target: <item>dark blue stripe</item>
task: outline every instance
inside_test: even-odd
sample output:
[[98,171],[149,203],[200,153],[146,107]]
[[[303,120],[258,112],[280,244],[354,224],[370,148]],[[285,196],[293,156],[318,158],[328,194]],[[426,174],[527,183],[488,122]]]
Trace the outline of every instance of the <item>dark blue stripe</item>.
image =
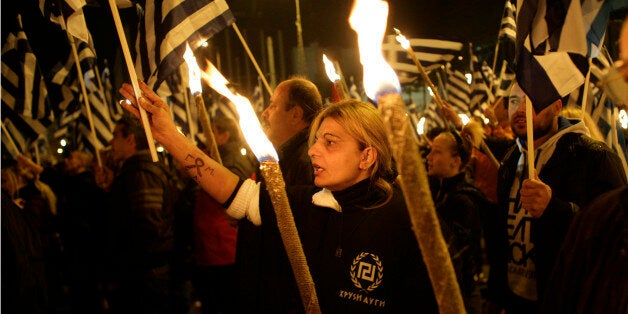
[[536,112],[539,112],[561,97],[548,76],[545,70],[537,61],[531,53],[527,49],[523,49],[520,56],[516,71],[516,78],[518,83],[522,89],[530,99]]

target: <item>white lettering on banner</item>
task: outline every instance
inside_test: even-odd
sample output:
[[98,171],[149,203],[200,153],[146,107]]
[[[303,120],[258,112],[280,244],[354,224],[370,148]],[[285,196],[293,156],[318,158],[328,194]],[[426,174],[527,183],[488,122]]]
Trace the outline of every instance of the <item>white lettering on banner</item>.
[[[508,284],[513,293],[524,298],[531,300],[537,300],[536,281],[536,269],[534,261],[536,252],[534,244],[531,237],[532,222],[534,221],[529,212],[522,208],[520,200],[519,190],[521,181],[516,179],[511,189],[507,220],[507,227],[509,243],[509,258],[507,268],[508,272]],[[519,176],[523,174],[518,172]]]
[[382,300],[364,295],[362,294],[351,292],[343,290],[340,290],[338,295],[340,298],[349,300],[363,303],[372,306],[373,306],[379,307],[384,309],[386,301]]

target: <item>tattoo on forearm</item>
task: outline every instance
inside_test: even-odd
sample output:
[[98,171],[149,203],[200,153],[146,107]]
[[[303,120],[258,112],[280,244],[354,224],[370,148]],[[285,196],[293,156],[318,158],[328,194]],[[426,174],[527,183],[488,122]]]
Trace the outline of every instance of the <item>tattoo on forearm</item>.
[[192,178],[196,181],[198,182],[200,178],[203,174],[203,172],[209,172],[210,175],[213,175],[215,169],[211,167],[207,166],[205,166],[204,160],[200,157],[196,157],[190,154],[188,154],[185,158],[184,161],[193,160],[192,164],[185,165],[185,168],[189,170],[190,169],[196,168],[196,174]]

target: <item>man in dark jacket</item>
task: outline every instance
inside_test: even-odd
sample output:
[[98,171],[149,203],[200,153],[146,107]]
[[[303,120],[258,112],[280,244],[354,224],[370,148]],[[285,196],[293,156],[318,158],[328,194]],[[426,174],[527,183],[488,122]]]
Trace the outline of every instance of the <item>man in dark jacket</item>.
[[114,136],[110,143],[114,160],[121,165],[120,171],[115,178],[110,189],[110,200],[108,212],[108,274],[110,294],[109,302],[113,313],[163,313],[169,310],[170,261],[174,243],[172,206],[175,200],[167,171],[161,163],[152,161],[144,131],[137,119],[124,116],[116,125],[113,132]]
[[616,187],[626,184],[626,177],[619,158],[605,143],[591,139],[582,121],[569,120],[559,116],[564,101],[556,99],[552,104],[533,115],[535,177],[528,178],[526,151],[526,121],[525,108],[530,99],[516,83],[512,88],[509,100],[509,113],[512,130],[517,137],[516,144],[506,153],[498,174],[498,186],[499,212],[492,215],[492,222],[486,232],[487,253],[490,261],[489,294],[490,305],[506,309],[507,313],[537,313],[555,260],[568,228],[575,214],[597,196]]
[[[236,263],[240,272],[240,295],[246,297],[246,301],[240,303],[242,312],[262,312],[285,313],[303,312],[303,308],[291,267],[286,255],[284,245],[275,245],[282,242],[277,228],[272,228],[276,221],[260,226],[255,226],[244,218],[239,223],[238,238],[256,239],[248,242],[238,241],[236,252]],[[316,86],[309,80],[299,77],[294,77],[280,83],[271,95],[270,104],[261,115],[266,134],[277,150],[281,169],[286,186],[295,185],[313,185],[313,170],[308,152],[308,140],[310,124],[322,107],[322,98]],[[293,207],[293,211],[300,210]]]
[[307,153],[308,147],[309,126],[317,114],[322,108],[322,98],[316,86],[309,80],[298,77],[294,77],[280,83],[271,96],[269,105],[262,114],[262,122],[264,126],[266,135],[278,151],[281,169],[287,185],[298,184],[313,184],[313,173],[310,159]]

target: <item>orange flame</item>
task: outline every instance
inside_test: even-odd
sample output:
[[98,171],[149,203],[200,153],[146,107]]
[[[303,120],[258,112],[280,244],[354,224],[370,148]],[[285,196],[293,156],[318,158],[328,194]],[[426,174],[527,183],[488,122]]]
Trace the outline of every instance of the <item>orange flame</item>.
[[240,94],[234,93],[227,87],[228,81],[217,69],[211,62],[207,61],[207,70],[202,71],[202,79],[210,86],[219,93],[227,98],[234,103],[240,119],[239,121],[243,134],[249,145],[259,161],[269,160],[274,161],[280,160],[272,144],[268,139],[263,131],[259,121],[249,100]]
[[371,99],[376,101],[378,95],[393,92],[399,93],[401,89],[399,81],[395,72],[385,60],[382,53],[382,42],[385,34],[388,12],[388,2],[377,0],[356,0],[349,18],[349,22],[352,28],[356,31],[358,38],[358,43],[361,63],[363,66],[363,82],[366,94]]
[[183,56],[188,66],[189,81],[189,85],[192,95],[198,94],[202,92],[201,81],[201,71],[197,63],[196,58],[193,53],[189,45],[186,42],[186,48],[185,52]]
[[325,54],[323,54],[323,60],[328,78],[333,82],[339,81],[340,80],[340,76],[336,73],[336,70],[334,64],[329,60]]

